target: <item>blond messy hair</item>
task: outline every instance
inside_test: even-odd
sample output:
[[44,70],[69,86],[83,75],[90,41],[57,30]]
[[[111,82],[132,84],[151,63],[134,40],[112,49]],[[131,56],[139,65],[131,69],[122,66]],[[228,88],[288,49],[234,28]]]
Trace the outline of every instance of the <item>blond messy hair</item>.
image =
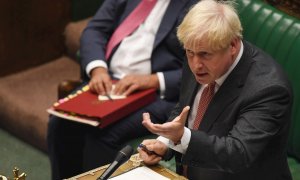
[[217,2],[213,0],[203,0],[198,3],[192,7],[185,17],[183,21],[178,28],[177,36],[182,44],[186,47],[197,49],[197,43],[201,42],[206,44],[210,47],[212,51],[216,51],[224,49],[230,45],[231,41],[235,38],[242,38],[242,26],[236,11],[234,7],[234,1],[221,1]]

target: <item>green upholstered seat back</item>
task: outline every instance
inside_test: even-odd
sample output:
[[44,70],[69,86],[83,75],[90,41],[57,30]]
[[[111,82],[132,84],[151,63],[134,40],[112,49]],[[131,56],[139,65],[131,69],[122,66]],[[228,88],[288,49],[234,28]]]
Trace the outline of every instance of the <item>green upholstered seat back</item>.
[[294,102],[292,116],[292,123],[290,131],[290,135],[288,145],[289,154],[300,160],[300,20],[290,16],[282,12],[261,0],[237,0],[239,13],[244,31],[243,35],[245,39],[259,47],[269,54],[281,64],[287,73],[292,84],[294,92]]

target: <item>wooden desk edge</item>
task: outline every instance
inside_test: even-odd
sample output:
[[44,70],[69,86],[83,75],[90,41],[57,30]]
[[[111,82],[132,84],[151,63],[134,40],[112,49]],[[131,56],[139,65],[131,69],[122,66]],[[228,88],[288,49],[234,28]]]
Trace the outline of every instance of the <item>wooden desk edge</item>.
[[[66,179],[69,180],[94,180],[100,176],[107,168],[110,165],[106,165],[86,172],[73,177]],[[170,179],[175,180],[187,180],[185,177],[181,176],[174,172],[166,168],[161,165],[157,164],[158,165],[151,166],[147,166],[147,167],[160,174]],[[128,161],[118,168],[116,172],[112,174],[112,177],[129,171],[135,168],[136,168],[131,160]],[[142,162],[141,165],[136,167],[145,166]]]

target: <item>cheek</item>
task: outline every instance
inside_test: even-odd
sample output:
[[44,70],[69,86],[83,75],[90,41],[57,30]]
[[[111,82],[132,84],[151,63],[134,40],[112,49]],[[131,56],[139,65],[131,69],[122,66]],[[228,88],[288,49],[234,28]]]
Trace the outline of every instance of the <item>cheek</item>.
[[215,79],[219,78],[222,74],[223,73],[225,68],[224,67],[224,61],[221,61],[224,59],[217,58],[215,59],[213,59],[205,64],[207,70],[210,75],[211,76]]
[[219,72],[220,71],[219,66],[214,64],[215,65],[207,66],[208,72],[212,78],[213,77],[215,79],[217,79]]
[[223,62],[219,64],[218,69],[218,76],[220,77],[226,73],[230,67],[232,63],[231,59],[227,58],[229,59],[224,59],[224,60]]

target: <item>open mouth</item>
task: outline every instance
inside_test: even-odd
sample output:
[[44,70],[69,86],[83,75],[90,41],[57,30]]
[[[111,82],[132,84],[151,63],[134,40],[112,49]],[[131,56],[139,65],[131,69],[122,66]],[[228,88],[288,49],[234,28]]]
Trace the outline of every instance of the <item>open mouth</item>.
[[200,83],[206,83],[206,82],[209,78],[209,73],[195,73],[195,79]]
[[207,73],[196,73],[196,76],[199,77],[207,76],[209,74]]

